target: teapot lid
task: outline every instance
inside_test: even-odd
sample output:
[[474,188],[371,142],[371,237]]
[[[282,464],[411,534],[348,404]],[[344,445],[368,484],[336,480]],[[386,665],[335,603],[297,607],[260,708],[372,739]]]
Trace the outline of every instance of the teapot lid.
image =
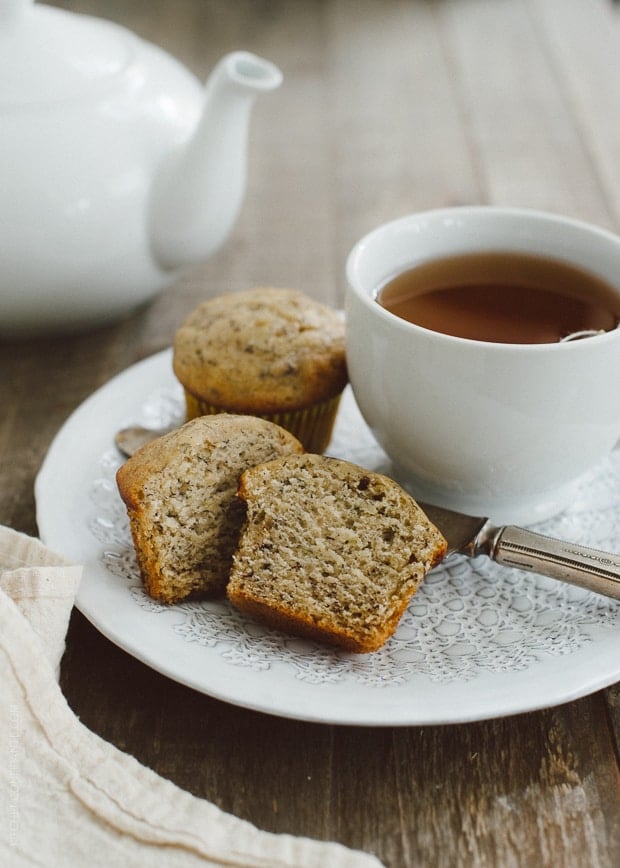
[[132,56],[131,42],[125,38],[129,32],[111,22],[42,5],[34,5],[33,0],[0,0],[0,105],[43,104],[52,101],[60,101],[87,95],[96,85],[107,82],[126,67]]

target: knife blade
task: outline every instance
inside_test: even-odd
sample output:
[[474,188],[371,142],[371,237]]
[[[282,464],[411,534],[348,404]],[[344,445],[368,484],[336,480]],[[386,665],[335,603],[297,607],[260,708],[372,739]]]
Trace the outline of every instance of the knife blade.
[[446,556],[459,553],[471,556],[469,548],[487,522],[487,518],[473,516],[457,512],[420,501],[416,501],[430,520],[441,532],[448,544]]
[[418,501],[419,506],[442,533],[448,544],[446,556],[460,554],[469,557],[486,556],[501,565],[533,572],[578,586],[615,599],[620,599],[620,555],[610,553],[567,541],[552,538],[530,530],[511,525],[494,525],[488,518],[472,516]]

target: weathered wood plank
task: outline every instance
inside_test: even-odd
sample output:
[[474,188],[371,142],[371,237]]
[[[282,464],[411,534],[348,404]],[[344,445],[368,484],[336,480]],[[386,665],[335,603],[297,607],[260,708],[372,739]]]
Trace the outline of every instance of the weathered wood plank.
[[443,46],[436,4],[402,2],[378,3],[373,0],[339,0],[325,5],[328,61],[326,103],[332,137],[335,229],[337,236],[336,254],[341,263],[357,238],[377,224],[415,210],[479,201],[481,193],[451,77],[450,65]]
[[[566,100],[565,87],[554,63],[539,21],[520,0],[499,0],[493,3],[476,0],[464,3],[454,0],[439,4],[448,52],[452,59],[454,79],[486,201],[496,204],[539,208],[602,222],[609,222],[609,213],[589,148]],[[560,27],[563,13],[558,12],[557,23]]]
[[560,87],[593,167],[592,185],[604,201],[609,216],[605,223],[616,230],[620,224],[620,8],[605,0],[595,0],[589,3],[564,3],[559,0],[528,0],[532,17],[537,21]]

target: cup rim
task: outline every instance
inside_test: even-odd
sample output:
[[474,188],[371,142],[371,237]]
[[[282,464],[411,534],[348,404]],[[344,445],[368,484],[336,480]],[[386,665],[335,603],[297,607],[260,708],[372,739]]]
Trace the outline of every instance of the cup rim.
[[[548,343],[519,343],[484,341],[451,335],[435,331],[403,319],[387,310],[377,303],[374,289],[370,292],[359,283],[356,272],[368,246],[381,236],[407,225],[430,219],[437,220],[462,217],[487,215],[505,219],[520,219],[569,227],[574,230],[618,247],[620,260],[620,236],[611,231],[586,221],[553,212],[529,208],[489,205],[464,205],[430,209],[405,214],[376,226],[360,238],[351,249],[347,257],[345,269],[348,291],[353,293],[373,314],[404,331],[424,333],[441,341],[494,348],[498,350],[528,352],[580,352],[594,344],[598,346],[620,338],[620,326],[585,340]],[[616,287],[620,298],[620,279]]]

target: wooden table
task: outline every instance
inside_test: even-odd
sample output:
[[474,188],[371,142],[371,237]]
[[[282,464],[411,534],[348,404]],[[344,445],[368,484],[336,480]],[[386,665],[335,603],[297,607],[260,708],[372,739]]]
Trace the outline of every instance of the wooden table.
[[[100,384],[135,361],[167,346],[183,317],[205,296],[262,284],[294,286],[339,307],[343,300],[345,256],[355,239],[378,223],[409,211],[454,204],[485,203],[538,207],[620,229],[620,10],[606,0],[202,0],[68,0],[54,4],[120,21],[175,54],[203,79],[218,56],[233,48],[251,49],[277,62],[286,77],[282,89],[259,103],[252,124],[248,191],[241,217],[226,247],[145,308],[117,325],[85,335],[0,343],[0,522],[36,535],[33,481],[52,438],[72,410]],[[70,704],[88,727],[184,788],[265,829],[330,839],[375,853],[387,866],[466,866],[614,866],[620,864],[620,692],[617,686],[556,708],[478,723],[412,728],[339,727],[286,720],[229,706],[166,679],[114,647],[76,611],[71,621],[61,683]]]

